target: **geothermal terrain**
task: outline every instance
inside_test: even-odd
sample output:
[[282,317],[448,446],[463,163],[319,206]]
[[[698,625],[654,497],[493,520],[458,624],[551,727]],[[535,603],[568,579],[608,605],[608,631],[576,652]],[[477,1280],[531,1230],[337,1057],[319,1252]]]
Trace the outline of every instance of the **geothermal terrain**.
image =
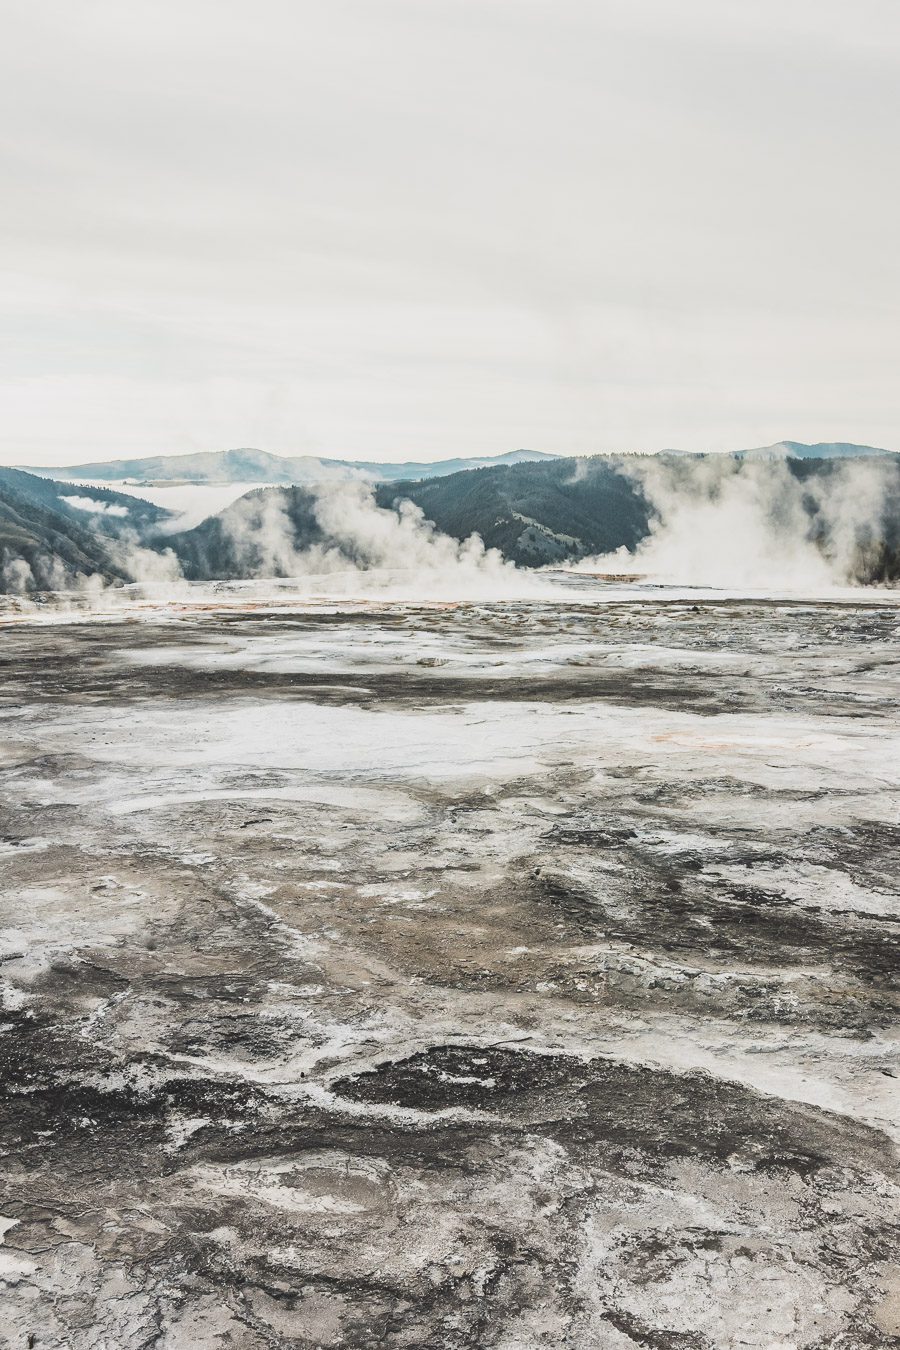
[[[445,579],[460,561],[471,562],[473,541],[495,561],[531,570],[582,563],[592,572],[632,571],[693,584],[795,586],[819,589],[830,583],[881,584],[900,580],[900,455],[866,446],[785,443],[730,455],[603,455],[568,459],[517,451],[479,467],[451,471],[460,460],[434,466],[433,476],[386,481],[385,470],[421,471],[425,465],[355,465],[337,461],[290,461],[249,451],[175,458],[194,476],[185,482],[115,477],[129,470],[155,471],[164,460],[73,466],[67,473],[95,472],[63,482],[0,467],[0,593],[30,595],[46,590],[184,578],[193,582],[307,576],[338,569],[428,569]],[[263,471],[272,474],[270,486],[253,486]],[[218,484],[202,477],[217,471],[226,476]]]
[[900,608],[887,590],[826,601],[734,599],[569,579],[546,596],[478,603],[262,604],[250,591],[179,606],[134,606],[115,616],[10,611],[0,634],[3,1055],[0,1343],[6,1346],[180,1350],[339,1347],[613,1350],[888,1350],[900,1332],[896,1140],[900,1125],[896,1049],[897,894],[900,851]]

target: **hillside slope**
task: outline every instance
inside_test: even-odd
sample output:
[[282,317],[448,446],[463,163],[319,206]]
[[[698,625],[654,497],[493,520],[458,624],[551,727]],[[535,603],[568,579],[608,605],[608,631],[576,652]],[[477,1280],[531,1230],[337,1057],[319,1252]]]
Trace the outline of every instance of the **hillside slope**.
[[650,509],[639,486],[623,471],[623,461],[616,458],[596,457],[475,470],[443,478],[379,486],[376,495],[380,505],[389,505],[401,495],[415,502],[440,530],[459,540],[477,532],[487,546],[497,548],[510,560],[525,566],[539,566],[625,547],[632,550],[649,530]]
[[[376,485],[374,505],[391,511],[401,500],[413,501],[440,532],[460,541],[478,533],[487,547],[497,549],[509,560],[523,566],[538,566],[624,547],[632,549],[649,530],[649,509],[638,486],[623,473],[618,461],[600,459],[577,462],[562,460],[477,469],[433,479]],[[316,494],[302,487],[255,489],[231,507],[184,533],[167,538],[189,579],[209,579],[251,576],[282,569],[286,552],[332,542],[317,520]],[[351,561],[365,561],[345,539],[341,549]]]
[[123,550],[115,545],[125,537],[144,538],[147,532],[168,517],[168,513],[150,503],[102,488],[90,490],[89,496],[80,496],[71,486],[15,470],[0,468],[0,592],[59,589],[71,584],[77,578],[96,574],[106,582],[131,580]]

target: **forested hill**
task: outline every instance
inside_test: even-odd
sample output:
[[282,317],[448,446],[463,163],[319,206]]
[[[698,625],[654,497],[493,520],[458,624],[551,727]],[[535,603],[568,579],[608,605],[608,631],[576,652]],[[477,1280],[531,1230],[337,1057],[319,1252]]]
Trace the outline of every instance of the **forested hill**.
[[535,566],[612,551],[622,546],[632,550],[648,532],[650,512],[640,487],[622,470],[628,459],[593,457],[478,469],[437,479],[380,485],[377,491],[378,504],[389,507],[400,496],[414,501],[440,530],[460,540],[477,532],[488,547],[496,547],[509,559],[524,566]]
[[[519,566],[536,567],[634,549],[673,508],[705,502],[711,510],[698,528],[712,528],[718,501],[759,525],[760,510],[771,512],[774,538],[793,531],[831,555],[836,533],[855,539],[848,558],[848,580],[883,581],[900,578],[900,458],[855,457],[850,463],[833,458],[743,462],[735,457],[672,456],[648,457],[596,457],[483,468],[429,480],[379,484],[374,487],[375,505],[389,511],[404,500],[413,501],[440,532],[461,541],[474,534]],[[167,538],[191,580],[283,574],[294,554],[316,545],[338,546],[351,563],[370,564],[363,538],[356,542],[344,532],[338,542],[323,530],[316,491],[297,486],[256,490],[188,532]],[[730,548],[733,532],[721,524],[716,547]],[[330,484],[317,489],[327,494],[341,489]],[[340,521],[342,505],[329,518]]]
[[83,489],[13,469],[0,468],[0,591],[57,589],[82,576],[95,575],[106,581],[127,581],[132,578],[122,549],[115,546],[125,537],[136,541],[168,517],[169,513],[149,502],[102,488]]
[[[560,460],[471,470],[429,480],[378,484],[374,489],[375,505],[388,511],[403,499],[416,503],[438,530],[460,541],[478,533],[487,547],[499,549],[507,559],[523,566],[539,566],[626,547],[632,549],[649,530],[649,509],[640,489],[624,472],[619,461],[597,458],[588,461]],[[281,521],[289,524],[291,548],[299,550],[331,542],[318,522],[315,492],[302,487],[256,489],[219,515],[211,517],[193,529],[167,539],[190,579],[217,579],[265,574],[267,553],[272,554],[267,508],[277,503]],[[365,563],[366,559],[345,543],[342,548],[350,560]]]

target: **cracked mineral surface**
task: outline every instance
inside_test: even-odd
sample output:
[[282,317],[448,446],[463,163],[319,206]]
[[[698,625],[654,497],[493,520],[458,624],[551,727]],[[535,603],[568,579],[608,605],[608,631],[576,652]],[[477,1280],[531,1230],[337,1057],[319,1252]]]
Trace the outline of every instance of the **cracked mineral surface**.
[[894,1144],[900,1131],[896,1045],[897,898],[900,849],[900,612],[890,595],[830,603],[646,596],[588,603],[574,586],[554,599],[488,604],[177,608],[47,624],[16,617],[0,630],[3,1064],[0,1341],[4,1346],[179,1350],[338,1347],[618,1350],[886,1350],[900,1335],[900,1261]]

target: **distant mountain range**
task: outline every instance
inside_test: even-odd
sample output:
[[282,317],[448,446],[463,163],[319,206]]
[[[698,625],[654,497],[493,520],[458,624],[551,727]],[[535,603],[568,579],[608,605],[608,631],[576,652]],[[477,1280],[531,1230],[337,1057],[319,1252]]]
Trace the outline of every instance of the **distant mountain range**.
[[[493,456],[455,458],[430,462],[410,461],[395,463],[280,455],[258,449],[244,448],[182,455],[166,455],[75,464],[52,469],[22,466],[24,472],[61,479],[87,480],[98,483],[161,484],[219,484],[236,483],[278,485],[307,485],[335,475],[356,474],[380,482],[401,482],[437,478],[479,468],[554,461],[565,457],[546,452],[521,449]],[[845,443],[807,443],[783,440],[772,445],[734,452],[735,458],[752,460],[799,459],[840,459],[893,456],[895,452],[875,447]],[[697,452],[672,450],[662,454],[692,457]]]
[[[506,465],[554,459],[558,457],[538,451],[518,450],[494,456],[459,458],[430,462],[391,463],[318,458],[310,456],[287,457],[256,449],[246,448],[184,455],[169,455],[78,464],[52,469],[55,478],[87,479],[100,482],[166,483],[259,483],[285,485],[313,483],[334,474],[353,473],[379,481],[401,481],[440,476],[481,467]],[[46,476],[51,470],[25,466],[25,471]]]

